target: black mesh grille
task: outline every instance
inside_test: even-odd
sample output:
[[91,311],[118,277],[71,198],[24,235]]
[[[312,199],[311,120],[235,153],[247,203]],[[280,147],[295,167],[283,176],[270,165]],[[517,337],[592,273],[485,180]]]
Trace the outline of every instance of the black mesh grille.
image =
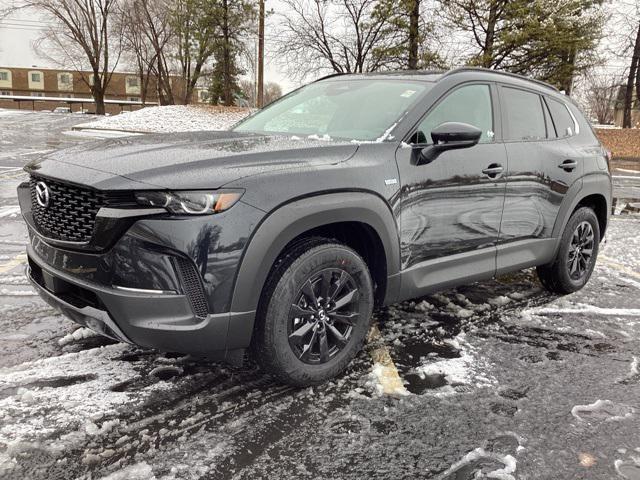
[[[33,218],[39,231],[47,237],[59,240],[75,242],[88,242],[91,238],[93,232],[96,216],[100,208],[104,206],[118,206],[134,204],[131,192],[105,192],[76,186],[31,175],[30,186]],[[37,202],[36,186],[38,182],[44,182],[50,192],[50,198],[48,207],[43,207]]]
[[197,317],[204,318],[208,315],[208,306],[200,276],[197,271],[193,263],[183,258],[176,258],[176,265],[184,291],[190,303],[193,310]]

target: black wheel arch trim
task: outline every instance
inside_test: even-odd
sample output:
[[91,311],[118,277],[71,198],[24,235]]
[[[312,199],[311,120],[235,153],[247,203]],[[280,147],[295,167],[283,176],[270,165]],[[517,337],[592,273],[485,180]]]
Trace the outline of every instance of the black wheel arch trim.
[[[271,268],[287,244],[304,233],[315,228],[342,222],[358,222],[366,224],[378,234],[385,251],[387,270],[387,276],[397,278],[400,270],[400,247],[397,227],[394,216],[387,202],[374,193],[354,191],[328,193],[295,199],[272,210],[254,230],[242,256],[234,284],[230,311],[256,311],[261,293]],[[248,343],[246,335],[251,335],[254,325],[230,326],[234,331],[232,336],[239,344]],[[389,281],[385,297],[394,298],[399,282]]]
[[572,214],[578,205],[586,198],[592,195],[600,195],[605,199],[606,205],[606,220],[605,224],[608,225],[611,214],[612,202],[612,181],[610,175],[605,172],[592,172],[583,176],[580,182],[575,182],[570,188],[557,216],[552,233],[552,237],[556,239],[555,252],[560,248],[562,233]]

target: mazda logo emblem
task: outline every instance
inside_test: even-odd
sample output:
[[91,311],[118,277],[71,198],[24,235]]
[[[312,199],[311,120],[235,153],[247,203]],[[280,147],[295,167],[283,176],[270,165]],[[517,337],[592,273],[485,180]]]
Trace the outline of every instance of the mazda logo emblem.
[[43,182],[41,181],[36,184],[35,188],[36,194],[36,198],[37,202],[41,207],[46,208],[50,205],[50,191],[48,186]]

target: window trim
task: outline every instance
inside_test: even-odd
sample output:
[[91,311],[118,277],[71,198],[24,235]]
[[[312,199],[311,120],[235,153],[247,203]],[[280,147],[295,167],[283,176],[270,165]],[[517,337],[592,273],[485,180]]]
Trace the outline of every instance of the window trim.
[[[479,145],[502,143],[502,122],[500,116],[496,113],[500,111],[500,102],[496,90],[496,86],[495,82],[480,80],[471,80],[454,85],[439,96],[435,101],[431,102],[426,111],[411,127],[403,138],[402,142],[412,145],[417,145],[410,143],[410,139],[417,131],[418,127],[435,108],[451,94],[458,89],[475,85],[483,85],[488,87],[490,97],[492,113],[492,119],[494,138],[494,142],[489,142],[479,143]],[[421,109],[424,105],[423,101],[415,105],[414,109]]]

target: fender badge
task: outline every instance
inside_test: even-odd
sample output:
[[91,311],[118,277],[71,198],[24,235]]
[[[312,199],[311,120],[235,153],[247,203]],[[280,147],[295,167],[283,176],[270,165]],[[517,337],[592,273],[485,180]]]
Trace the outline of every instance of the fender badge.
[[395,178],[391,178],[393,179],[386,179],[385,181],[385,185],[389,186],[390,185],[394,185],[398,183],[397,179]]

